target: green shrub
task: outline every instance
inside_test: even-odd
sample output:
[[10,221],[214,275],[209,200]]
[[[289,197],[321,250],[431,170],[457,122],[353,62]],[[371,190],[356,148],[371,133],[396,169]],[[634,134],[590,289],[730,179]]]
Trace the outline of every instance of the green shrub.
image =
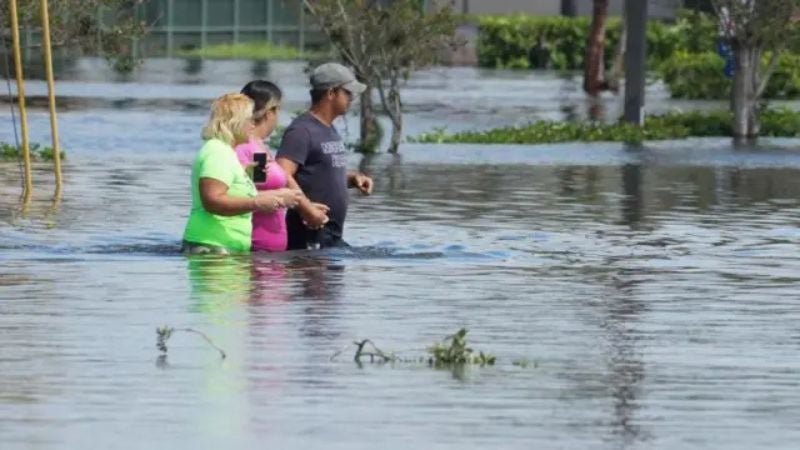
[[[729,98],[733,81],[725,77],[724,72],[725,61],[716,53],[709,52],[693,54],[683,51],[676,53],[659,67],[658,72],[660,77],[666,84],[673,98],[698,99],[724,99]],[[800,97],[800,55],[784,53],[779,58],[779,62],[765,90],[764,97],[768,99],[792,99]],[[769,56],[765,56],[762,64],[766,66],[769,60]]]
[[[711,51],[715,51],[719,40],[719,33],[718,22],[715,17],[711,15],[690,10],[683,10],[678,13],[678,17],[674,24],[668,27],[671,32],[675,35],[677,42],[674,48],[692,53],[699,53]],[[663,54],[659,61],[663,61],[671,56],[671,54]]]
[[[509,16],[485,16],[479,18],[478,55],[480,66],[499,68],[537,69],[546,68],[561,70],[573,70],[582,66],[590,21],[586,18],[544,17],[518,14]],[[619,39],[620,26],[618,20],[610,19],[607,46],[612,55],[614,42]]]
[[[800,55],[784,53],[779,58],[779,62],[775,70],[770,79],[764,94],[765,98],[772,99],[794,99],[800,97]],[[767,64],[768,58],[765,58],[764,64]]]
[[761,126],[761,136],[776,137],[800,137],[800,113],[784,108],[780,108],[763,111],[760,116]]
[[[574,123],[550,121],[541,121],[522,126],[506,127],[491,130],[448,134],[441,128],[408,140],[420,143],[469,143],[492,144],[538,144],[568,142],[594,142],[601,141],[639,143],[648,140],[657,140],[680,139],[691,137],[720,137],[732,135],[732,114],[726,110],[713,112],[677,112],[648,117],[642,128],[626,123],[608,124],[593,122],[578,122]],[[800,137],[800,112],[785,109],[765,110],[761,116],[761,135],[775,137]]]
[[[558,70],[574,70],[582,68],[590,24],[590,18],[544,17],[518,14],[506,16],[483,16],[478,18],[479,33],[478,42],[479,64],[484,67],[505,68],[550,68]],[[717,36],[716,23],[710,16],[692,12],[683,12],[674,24],[655,22],[648,23],[647,36],[649,64],[658,65],[679,50],[694,52],[715,50]],[[609,18],[607,22],[605,62],[610,65],[621,36],[622,24],[620,18]]]
[[[560,70],[573,70],[582,68],[590,24],[590,18],[547,17],[518,14],[501,16],[480,16],[476,19],[479,27],[478,46],[479,63],[482,67],[501,68],[550,68]],[[668,23],[652,21],[648,23],[647,36],[648,56],[650,67],[656,67],[679,51],[694,53],[716,52],[719,35],[718,23],[714,15],[686,10],[680,11],[674,23]],[[622,25],[619,17],[610,17],[607,22],[606,45],[606,57],[609,64],[621,36]],[[787,50],[793,53],[800,53],[800,27],[795,27],[786,37]]]
[[731,91],[731,80],[725,77],[724,71],[725,63],[724,59],[716,53],[709,52],[703,53],[691,53],[684,51],[679,51],[659,66],[658,71],[659,76],[668,88],[673,98],[697,99],[720,99],[727,98]]

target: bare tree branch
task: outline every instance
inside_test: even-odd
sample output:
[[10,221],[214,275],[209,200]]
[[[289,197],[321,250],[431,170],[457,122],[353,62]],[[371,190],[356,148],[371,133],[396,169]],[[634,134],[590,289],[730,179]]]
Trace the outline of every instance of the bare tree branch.
[[779,60],[780,55],[779,51],[773,51],[770,56],[770,60],[767,66],[761,74],[756,76],[756,80],[760,80],[758,86],[756,90],[756,98],[761,98],[767,87],[772,75],[777,67]]

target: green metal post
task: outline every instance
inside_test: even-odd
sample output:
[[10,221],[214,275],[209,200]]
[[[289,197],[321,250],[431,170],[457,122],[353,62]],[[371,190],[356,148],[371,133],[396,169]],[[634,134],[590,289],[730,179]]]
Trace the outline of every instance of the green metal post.
[[208,5],[208,0],[201,0],[201,48],[204,49],[207,47],[207,39]]
[[267,40],[271,43],[273,39],[274,7],[274,0],[268,0],[267,3],[268,7],[267,28]]
[[167,0],[167,22],[166,26],[167,40],[167,56],[172,58],[174,47],[173,27],[174,11],[174,4],[173,0]]
[[302,2],[299,2],[299,6],[300,10],[299,15],[299,48],[301,53],[305,53],[305,8]]
[[240,0],[234,0],[233,3],[234,14],[233,33],[233,39],[235,45],[239,42],[240,22]]

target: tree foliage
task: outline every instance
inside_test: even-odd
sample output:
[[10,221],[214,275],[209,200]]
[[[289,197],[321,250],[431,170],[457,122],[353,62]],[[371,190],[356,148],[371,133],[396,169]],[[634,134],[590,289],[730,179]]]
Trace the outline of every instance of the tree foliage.
[[[712,0],[712,5],[719,20],[721,34],[733,50],[734,58],[733,92],[731,106],[734,117],[734,137],[754,138],[759,134],[758,105],[759,101],[767,87],[771,75],[777,66],[781,52],[786,49],[789,34],[795,22],[796,14],[800,8],[800,0]],[[760,61],[767,52],[770,56],[770,62],[762,70]]]
[[[132,49],[130,44],[133,38],[139,37],[144,33],[146,24],[135,20],[133,12],[136,5],[144,3],[149,0],[49,0],[49,13],[52,43],[54,47],[68,47],[82,52],[96,54],[108,57],[119,69],[131,68]],[[24,30],[41,31],[41,17],[40,0],[17,0],[20,27]],[[2,37],[8,45],[11,41],[11,20],[9,12],[9,0],[0,0],[0,24],[2,28]],[[39,47],[39,41],[25,42],[27,47]]]
[[800,7],[800,0],[712,0],[712,4],[719,19],[724,36],[730,41],[749,47],[759,47],[763,49],[781,49],[785,43],[785,36],[795,21],[796,13]]
[[369,0],[304,0],[305,7],[317,20],[344,62],[353,67],[360,79],[378,91],[382,104],[392,123],[392,143],[389,151],[396,151],[402,135],[402,103],[400,95],[400,84],[416,70],[427,67],[437,62],[444,48],[458,44],[455,35],[457,19],[449,6],[428,11],[423,10],[420,2],[416,0],[397,0],[391,1]]

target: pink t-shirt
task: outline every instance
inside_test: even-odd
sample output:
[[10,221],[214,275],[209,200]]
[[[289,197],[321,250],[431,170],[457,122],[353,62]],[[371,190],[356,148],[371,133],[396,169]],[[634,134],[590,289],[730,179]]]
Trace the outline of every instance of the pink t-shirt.
[[[253,222],[252,243],[252,251],[260,251],[280,252],[287,250],[287,232],[285,220],[285,208],[274,212],[254,212],[252,218]],[[236,147],[235,151],[240,162],[244,165],[251,164],[255,153],[267,153],[267,182],[256,183],[257,190],[269,190],[287,187],[287,176],[281,167],[277,164],[267,148],[256,139],[251,138],[249,142]]]

